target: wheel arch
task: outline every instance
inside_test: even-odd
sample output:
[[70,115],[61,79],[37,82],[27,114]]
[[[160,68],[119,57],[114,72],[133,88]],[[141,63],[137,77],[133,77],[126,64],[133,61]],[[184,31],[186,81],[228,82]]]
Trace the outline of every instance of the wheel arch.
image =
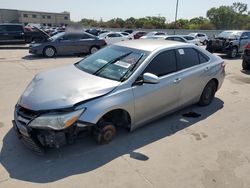
[[127,128],[131,129],[131,125],[132,121],[131,116],[127,110],[121,108],[117,108],[109,111],[102,115],[97,122],[97,125],[104,121],[113,122],[115,126]]

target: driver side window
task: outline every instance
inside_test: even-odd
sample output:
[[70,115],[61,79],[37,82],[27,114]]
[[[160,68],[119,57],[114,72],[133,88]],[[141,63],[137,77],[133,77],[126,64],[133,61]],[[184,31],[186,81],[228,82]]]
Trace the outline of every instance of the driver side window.
[[151,73],[160,77],[174,72],[177,70],[176,58],[175,51],[173,50],[170,50],[162,52],[155,57],[146,68],[143,73]]

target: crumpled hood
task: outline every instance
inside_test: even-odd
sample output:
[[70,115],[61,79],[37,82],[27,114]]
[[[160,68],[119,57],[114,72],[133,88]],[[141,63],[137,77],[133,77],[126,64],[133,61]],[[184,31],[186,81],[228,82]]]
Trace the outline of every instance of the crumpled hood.
[[75,104],[97,97],[107,94],[120,84],[120,82],[107,79],[92,75],[85,72],[72,65],[54,69],[38,74],[32,81],[25,90],[18,103],[20,105],[25,108],[36,111],[43,110],[49,110],[67,108],[71,107]]

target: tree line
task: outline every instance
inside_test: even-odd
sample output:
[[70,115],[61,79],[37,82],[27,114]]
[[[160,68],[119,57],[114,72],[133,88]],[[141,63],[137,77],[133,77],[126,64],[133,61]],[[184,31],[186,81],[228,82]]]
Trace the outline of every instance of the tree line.
[[248,11],[248,5],[240,2],[236,2],[229,6],[221,6],[217,8],[216,7],[212,8],[207,11],[207,18],[201,17],[197,17],[190,19],[179,19],[175,22],[167,22],[166,17],[157,16],[159,17],[153,16],[149,16],[141,18],[137,18],[131,17],[127,19],[118,18],[114,18],[108,21],[89,19],[85,18],[80,21],[79,24],[90,27],[115,28],[120,28],[155,29],[190,29],[194,30],[197,29],[202,30],[225,29],[250,29],[250,11]]

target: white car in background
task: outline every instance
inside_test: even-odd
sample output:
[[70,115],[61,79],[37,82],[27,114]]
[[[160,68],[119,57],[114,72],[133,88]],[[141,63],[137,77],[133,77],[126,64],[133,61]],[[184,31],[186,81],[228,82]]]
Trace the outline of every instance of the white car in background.
[[150,32],[144,36],[141,37],[141,39],[144,39],[149,38],[155,36],[165,36],[168,34],[166,32],[154,31],[152,32]]
[[100,35],[99,34],[99,38],[105,40],[105,41],[109,46],[109,44],[113,44],[119,42],[129,40],[127,36],[120,34],[122,33],[114,32],[110,32],[108,33],[104,33]]
[[198,46],[202,45],[201,44],[200,40],[191,36],[187,35],[182,35],[183,38],[187,40],[188,43],[192,43]]
[[133,40],[134,38],[132,34],[125,32],[116,32],[126,37],[130,40]]
[[209,40],[209,39],[207,35],[203,33],[190,33],[189,36],[191,36],[195,38],[200,40],[200,42],[204,45],[206,45]]
[[168,36],[163,35],[160,35],[156,36],[150,36],[143,39],[159,39],[170,40],[180,42],[186,43],[190,43],[194,44],[198,46],[200,45],[200,41],[197,39],[196,39],[193,37],[185,35],[166,35]]

